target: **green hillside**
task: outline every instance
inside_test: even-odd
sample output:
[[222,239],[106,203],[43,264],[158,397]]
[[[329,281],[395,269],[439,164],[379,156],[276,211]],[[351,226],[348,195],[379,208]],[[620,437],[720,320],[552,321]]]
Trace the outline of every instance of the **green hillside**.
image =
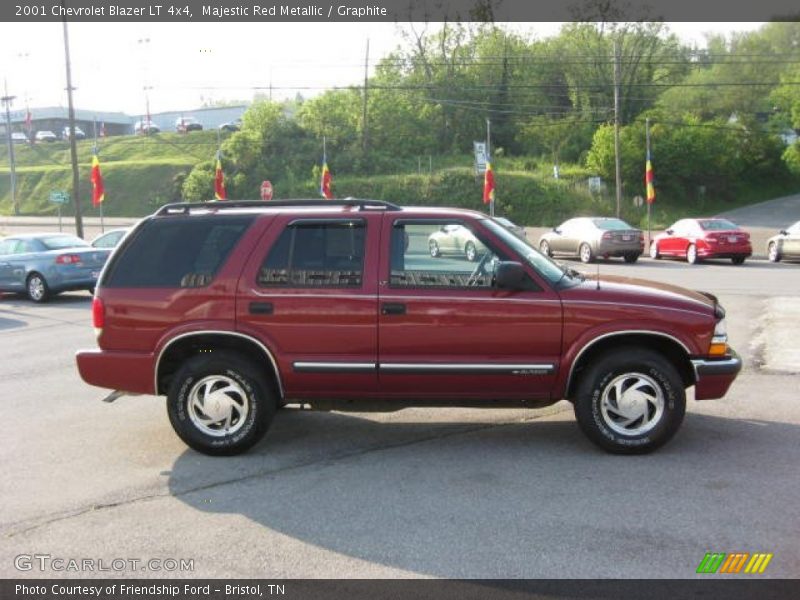
[[[213,158],[217,148],[217,135],[215,131],[205,131],[184,135],[165,133],[147,137],[123,136],[108,138],[100,142],[99,155],[106,192],[105,215],[135,217],[150,213],[158,206],[166,202],[180,200],[180,186],[184,177],[198,163]],[[57,213],[57,206],[49,202],[50,191],[62,190],[72,194],[72,176],[69,143],[60,142],[14,146],[17,180],[17,195],[22,215],[52,215]],[[86,215],[99,214],[99,210],[91,207],[90,171],[94,141],[82,140],[77,143],[81,197]],[[13,214],[10,192],[7,146],[0,148],[0,159],[4,172],[0,177],[0,214]],[[72,205],[65,205],[63,214],[73,214]]]

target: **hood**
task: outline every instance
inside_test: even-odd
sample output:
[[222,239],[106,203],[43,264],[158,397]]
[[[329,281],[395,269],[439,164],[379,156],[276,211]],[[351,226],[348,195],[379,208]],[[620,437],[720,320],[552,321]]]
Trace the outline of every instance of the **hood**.
[[613,303],[621,305],[625,304],[651,306],[688,310],[705,314],[714,314],[717,303],[713,296],[674,285],[648,280],[621,276],[603,275],[600,279],[599,289],[597,289],[597,277],[587,276],[586,280],[576,286],[561,291],[561,296],[564,301],[575,300]]

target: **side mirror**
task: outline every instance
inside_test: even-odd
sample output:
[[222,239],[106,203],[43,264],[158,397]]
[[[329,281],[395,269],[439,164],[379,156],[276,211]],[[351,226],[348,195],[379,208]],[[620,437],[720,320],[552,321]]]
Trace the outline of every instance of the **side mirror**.
[[780,230],[779,234],[780,233],[782,235],[788,235],[788,231],[786,230]]
[[510,261],[499,261],[495,268],[495,283],[498,288],[505,289],[514,289],[518,290],[525,289],[525,283],[527,279],[527,275],[521,263]]
[[557,234],[561,234],[561,230],[557,227],[554,227],[552,230],[553,232]]
[[668,229],[664,232],[667,233],[669,235],[673,235],[674,231],[673,229]]

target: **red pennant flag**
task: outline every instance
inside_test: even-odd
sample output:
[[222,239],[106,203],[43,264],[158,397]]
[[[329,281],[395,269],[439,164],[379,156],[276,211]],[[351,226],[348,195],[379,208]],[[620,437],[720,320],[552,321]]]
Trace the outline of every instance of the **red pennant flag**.
[[487,161],[484,181],[483,200],[484,204],[490,204],[495,198],[495,184],[493,170],[491,163]]
[[100,170],[100,164],[97,155],[93,155],[91,171],[91,182],[93,187],[92,196],[92,203],[93,207],[98,207],[104,200],[104,186],[102,176]]
[[653,169],[650,157],[649,150],[647,154],[646,165],[645,181],[646,185],[646,200],[648,204],[652,204],[655,200],[654,177]]
[[217,159],[214,186],[215,198],[218,200],[226,200],[226,193],[224,181],[224,175],[219,157]]
[[326,199],[333,199],[333,194],[331,188],[332,181],[332,177],[326,161],[327,160],[323,159],[322,172],[321,176],[320,191],[321,196]]

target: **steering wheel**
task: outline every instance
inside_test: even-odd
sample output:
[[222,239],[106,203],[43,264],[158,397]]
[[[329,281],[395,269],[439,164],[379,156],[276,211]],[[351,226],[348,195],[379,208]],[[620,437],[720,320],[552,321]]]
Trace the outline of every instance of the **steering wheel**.
[[481,274],[489,275],[489,271],[485,267],[490,263],[497,259],[492,252],[486,252],[468,278],[466,285],[469,286],[477,286]]

